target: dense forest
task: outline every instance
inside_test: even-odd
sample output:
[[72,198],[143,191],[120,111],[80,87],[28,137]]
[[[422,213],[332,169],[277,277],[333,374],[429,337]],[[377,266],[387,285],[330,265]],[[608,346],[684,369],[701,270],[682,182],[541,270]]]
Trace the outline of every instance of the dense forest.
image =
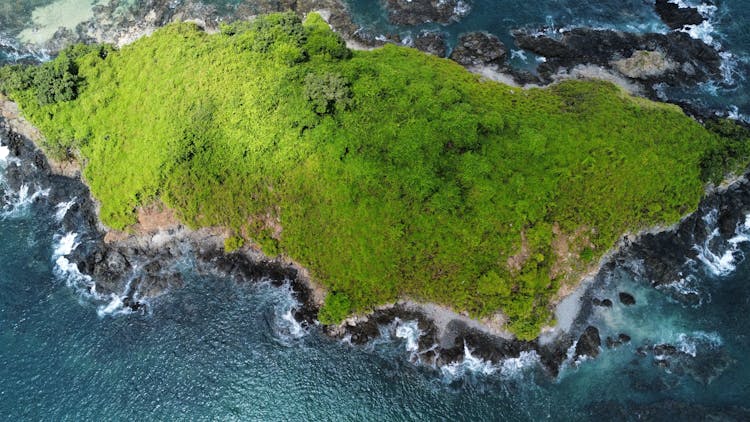
[[304,265],[329,292],[319,316],[322,323],[337,323],[348,315],[405,297],[444,304],[479,318],[501,311],[508,317],[508,328],[520,338],[534,338],[543,325],[553,323],[550,302],[564,284],[575,284],[624,233],[675,222],[696,207],[707,183],[744,166],[748,155],[743,133],[729,122],[717,123],[709,130],[683,114],[680,108],[631,97],[612,84],[594,81],[568,81],[543,89],[521,89],[486,80],[449,61],[393,44],[371,51],[351,51],[316,13],[302,21],[293,14],[277,14],[224,26],[219,34],[206,34],[192,23],[173,24],[118,50],[105,45],[76,45],[42,66],[11,66],[0,69],[0,89],[20,104],[25,115],[44,132],[44,150],[57,159],[77,159],[84,167],[84,177],[101,206],[101,220],[114,229],[125,230],[136,221],[136,208],[161,200],[190,227],[223,226],[235,233],[225,242],[228,253],[250,242],[270,255],[284,254]]

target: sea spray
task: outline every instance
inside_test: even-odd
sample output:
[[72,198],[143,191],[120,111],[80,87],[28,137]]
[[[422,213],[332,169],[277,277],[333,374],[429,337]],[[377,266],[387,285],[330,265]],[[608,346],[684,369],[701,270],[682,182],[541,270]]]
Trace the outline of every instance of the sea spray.
[[76,203],[77,197],[73,197],[72,199],[66,202],[62,202],[56,205],[56,209],[55,217],[58,222],[62,221],[65,217],[67,213],[71,208]]

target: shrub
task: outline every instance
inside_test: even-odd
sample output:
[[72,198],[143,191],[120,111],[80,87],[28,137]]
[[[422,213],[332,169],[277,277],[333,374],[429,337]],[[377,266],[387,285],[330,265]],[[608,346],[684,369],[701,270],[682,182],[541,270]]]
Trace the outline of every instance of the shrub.
[[326,297],[324,305],[320,310],[318,316],[320,322],[327,325],[332,324],[339,324],[352,312],[351,302],[349,298],[346,294],[333,292],[335,293],[329,293]]
[[339,74],[331,73],[318,74],[311,73],[306,76],[304,81],[305,95],[311,105],[314,112],[320,115],[329,114],[347,109],[352,104],[351,97],[352,93],[348,81]]
[[224,240],[224,249],[225,253],[230,253],[235,251],[241,248],[244,244],[244,240],[239,236],[234,235],[229,237]]

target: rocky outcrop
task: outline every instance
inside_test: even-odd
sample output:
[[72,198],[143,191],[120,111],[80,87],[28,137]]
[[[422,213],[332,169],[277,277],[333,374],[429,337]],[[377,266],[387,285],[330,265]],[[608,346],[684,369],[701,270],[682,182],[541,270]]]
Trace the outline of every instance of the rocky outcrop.
[[507,55],[507,51],[503,43],[494,35],[484,32],[472,32],[461,36],[456,46],[451,53],[450,58],[460,64],[466,66],[499,65],[505,61]]
[[422,51],[442,58],[446,56],[447,48],[444,33],[433,31],[421,31],[414,39],[413,44],[415,48]]
[[600,353],[601,340],[599,334],[599,330],[593,326],[588,326],[578,340],[575,349],[575,359],[579,359],[580,357],[587,356],[595,359]]
[[630,57],[612,61],[611,64],[615,70],[628,77],[633,79],[646,80],[662,76],[669,72],[673,71],[677,68],[677,64],[670,60],[661,51],[656,51],[636,50]]
[[682,7],[676,2],[665,0],[656,0],[655,6],[655,10],[663,22],[672,29],[680,29],[688,25],[696,25],[700,24],[705,20],[697,8],[691,7]]
[[393,23],[399,25],[419,25],[429,22],[433,22],[445,24],[458,21],[469,13],[471,9],[469,3],[465,0],[386,0],[385,4],[388,11],[389,20]]
[[620,301],[623,305],[630,306],[635,305],[636,301],[634,297],[630,294],[626,292],[619,292],[618,296]]
[[657,83],[665,83],[672,86],[685,86],[721,77],[721,57],[718,51],[701,40],[692,38],[686,33],[677,31],[664,34],[651,33],[642,35],[611,30],[602,30],[586,28],[577,28],[563,33],[561,38],[557,39],[549,35],[518,32],[514,34],[517,45],[547,59],[537,69],[544,80],[551,81],[558,72],[583,64],[591,64],[622,73],[625,76],[634,79],[648,87]]

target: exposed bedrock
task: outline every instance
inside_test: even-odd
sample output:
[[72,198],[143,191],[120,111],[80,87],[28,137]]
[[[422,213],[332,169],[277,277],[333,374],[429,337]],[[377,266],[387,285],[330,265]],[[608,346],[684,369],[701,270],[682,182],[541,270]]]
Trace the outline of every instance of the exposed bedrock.
[[507,51],[503,43],[494,35],[484,32],[472,32],[463,35],[460,37],[456,46],[450,54],[450,58],[460,64],[466,66],[493,65],[501,65],[505,60],[507,55]]
[[421,31],[415,38],[414,36],[413,46],[419,50],[442,58],[446,56],[447,48],[445,36],[442,32],[432,31]]
[[701,24],[704,20],[704,18],[696,7],[681,7],[676,2],[672,2],[668,0],[656,0],[655,6],[655,10],[663,22],[672,29],[679,29],[689,25],[696,25]]
[[577,28],[563,33],[559,39],[545,34],[535,34],[519,31],[514,33],[517,46],[547,58],[538,68],[540,76],[548,82],[553,80],[553,75],[582,64],[591,64],[615,71],[648,87],[658,83],[665,83],[672,86],[685,86],[721,77],[721,57],[718,51],[701,40],[692,38],[687,33],[676,31],[665,34],[650,33],[646,34],[636,34],[617,31],[585,28]]

